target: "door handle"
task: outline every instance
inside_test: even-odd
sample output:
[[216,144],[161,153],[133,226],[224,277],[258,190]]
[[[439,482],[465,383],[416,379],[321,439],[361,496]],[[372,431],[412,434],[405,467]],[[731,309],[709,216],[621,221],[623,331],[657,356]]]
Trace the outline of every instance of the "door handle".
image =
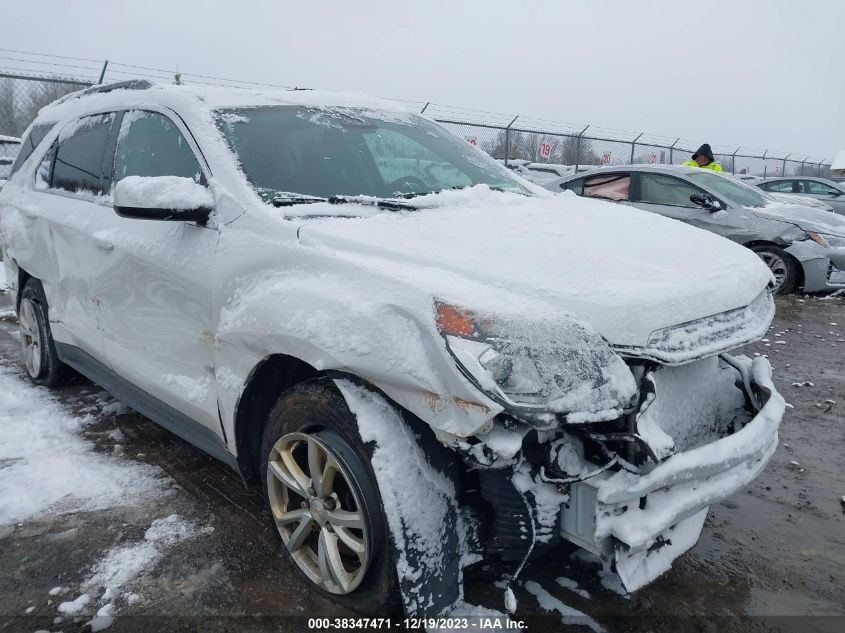
[[100,249],[107,252],[113,252],[115,248],[114,243],[99,237],[92,237],[95,246]]

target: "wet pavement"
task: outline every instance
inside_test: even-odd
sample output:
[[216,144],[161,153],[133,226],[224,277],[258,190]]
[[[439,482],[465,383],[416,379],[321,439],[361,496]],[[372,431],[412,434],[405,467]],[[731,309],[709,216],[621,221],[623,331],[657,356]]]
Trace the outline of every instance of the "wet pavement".
[[[744,353],[768,355],[775,369],[775,382],[791,407],[783,420],[778,451],[763,476],[734,498],[712,507],[701,541],[663,577],[633,595],[623,596],[593,562],[566,545],[528,565],[515,592],[519,605],[516,616],[532,631],[587,630],[603,627],[606,631],[845,630],[845,508],[841,501],[845,487],[845,299],[779,298],[777,316],[766,341],[749,346]],[[173,544],[155,564],[141,571],[130,583],[138,602],[120,605],[110,631],[308,630],[306,617],[353,616],[313,591],[281,557],[260,496],[247,490],[235,473],[137,414],[121,411],[100,389],[86,381],[53,392],[70,411],[93,411],[97,420],[82,432],[101,451],[160,467],[172,480],[169,493],[155,500],[97,512],[49,515],[14,526],[0,526],[0,631],[88,631],[95,606],[75,616],[57,613],[58,603],[76,598],[94,566],[112,546],[140,541],[153,520],[174,514],[211,532]],[[495,585],[513,566],[495,562],[468,570],[465,587],[467,601],[502,610],[502,592]],[[0,318],[0,362],[18,366],[23,373],[13,317]],[[538,584],[569,617],[542,610],[535,595]],[[0,297],[0,314],[8,310],[8,295]],[[48,595],[53,587],[67,588],[66,594]],[[566,608],[588,615],[593,622]]]

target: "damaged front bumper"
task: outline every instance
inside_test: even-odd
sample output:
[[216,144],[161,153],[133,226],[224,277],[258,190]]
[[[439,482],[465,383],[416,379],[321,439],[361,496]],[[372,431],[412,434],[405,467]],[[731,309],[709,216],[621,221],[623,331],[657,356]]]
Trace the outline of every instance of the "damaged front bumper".
[[[721,355],[720,370],[733,369],[736,386],[743,392],[747,409],[754,415],[749,420],[734,425],[715,441],[700,443],[687,450],[677,450],[637,473],[630,470],[604,471],[591,478],[571,484],[568,502],[562,507],[559,524],[561,537],[604,557],[615,559],[617,570],[629,592],[638,589],[668,570],[673,560],[697,543],[709,505],[724,499],[750,483],[762,472],[777,447],[778,429],[785,407],[784,401],[771,382],[771,366],[765,358],[750,359]],[[655,399],[662,397],[658,381]]]

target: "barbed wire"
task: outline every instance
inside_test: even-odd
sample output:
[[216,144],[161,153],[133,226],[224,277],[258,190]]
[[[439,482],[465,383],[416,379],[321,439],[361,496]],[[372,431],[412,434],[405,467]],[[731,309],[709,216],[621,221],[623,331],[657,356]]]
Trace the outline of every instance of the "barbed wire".
[[[48,73],[55,79],[66,78],[72,81],[82,80],[96,83],[104,69],[106,74],[173,82],[182,81],[203,85],[227,87],[245,87],[250,86],[288,90],[296,88],[288,85],[229,78],[181,71],[177,68],[172,70],[122,62],[14,49],[0,48],[0,53],[11,53],[22,57],[0,56],[0,72],[15,73],[26,73],[36,80],[38,73]],[[463,106],[394,98],[384,99],[426,109],[426,114],[435,118],[454,120],[457,124],[470,125],[474,123],[504,128],[516,117],[515,127],[533,133],[566,136],[576,136],[586,128],[593,139],[602,142],[632,144],[670,149],[680,153],[692,151],[696,143],[681,137],[673,137],[647,132],[635,132],[606,127],[568,122],[527,115],[511,114]],[[794,152],[715,144],[713,153],[726,157],[782,160],[786,157],[796,156]],[[49,67],[56,69],[69,69],[86,73],[75,72],[71,78],[66,70],[50,73]],[[43,67],[48,68],[32,68],[8,65],[8,62]],[[99,68],[67,62],[85,62],[103,65]],[[805,162],[814,156],[799,154]],[[484,120],[468,121],[470,117]]]

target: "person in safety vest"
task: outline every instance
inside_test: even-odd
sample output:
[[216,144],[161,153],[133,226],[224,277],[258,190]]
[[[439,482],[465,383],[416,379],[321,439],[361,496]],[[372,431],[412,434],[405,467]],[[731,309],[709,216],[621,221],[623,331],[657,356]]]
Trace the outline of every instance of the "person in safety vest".
[[692,160],[689,160],[683,163],[683,166],[704,168],[719,172],[723,172],[723,168],[720,163],[715,161],[710,145],[705,142],[692,156]]

